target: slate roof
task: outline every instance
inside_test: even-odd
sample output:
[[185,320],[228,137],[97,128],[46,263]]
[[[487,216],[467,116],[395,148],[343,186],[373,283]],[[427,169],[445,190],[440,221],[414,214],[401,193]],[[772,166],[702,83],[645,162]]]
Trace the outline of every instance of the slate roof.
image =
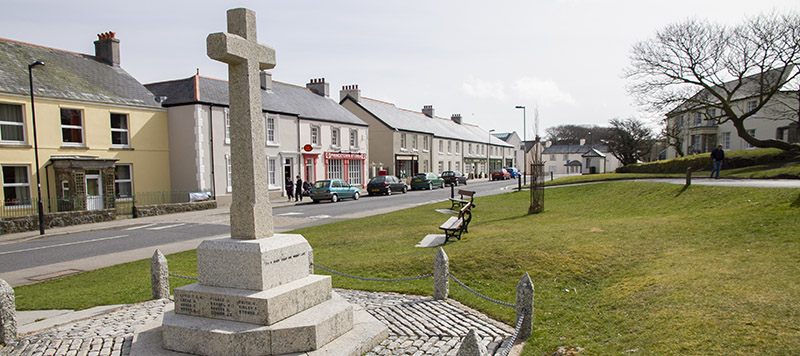
[[413,111],[396,107],[394,104],[363,97],[356,103],[390,128],[405,131],[431,134],[439,138],[459,140],[485,144],[491,138],[491,145],[509,147],[513,146],[495,137],[488,132],[475,125],[467,123],[458,124],[449,119],[437,117],[429,117],[420,112]]
[[491,134],[493,135],[499,139],[507,142],[511,135],[512,137],[513,132],[498,133],[496,132]]
[[[364,126],[368,125],[331,99],[317,94],[304,87],[273,81],[271,90],[261,90],[262,100],[262,109],[268,112],[299,116],[300,118]],[[166,107],[195,104],[211,104],[223,106],[229,106],[228,81],[195,75],[189,78],[165,82],[155,83],[144,85],[155,95],[168,97],[161,103]]]
[[154,108],[160,108],[153,95],[139,82],[119,66],[110,65],[98,57],[91,55],[76,53],[0,38],[0,93],[30,95],[30,87],[28,71],[28,65],[38,60],[44,62],[45,66],[33,69],[35,95],[40,97]]
[[605,152],[610,152],[607,145],[601,144],[595,144],[591,145],[553,145],[544,149],[541,154],[583,154],[595,149],[598,153]]

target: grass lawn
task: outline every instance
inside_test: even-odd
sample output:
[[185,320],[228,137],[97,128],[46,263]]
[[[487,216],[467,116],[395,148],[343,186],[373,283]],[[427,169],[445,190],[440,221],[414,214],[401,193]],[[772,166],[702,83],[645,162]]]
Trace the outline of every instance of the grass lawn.
[[[463,240],[446,245],[452,273],[469,286],[493,298],[513,303],[515,286],[523,274],[528,271],[535,285],[534,332],[523,355],[544,355],[561,345],[582,346],[587,355],[627,354],[644,355],[692,354],[697,355],[791,355],[800,354],[800,207],[800,190],[716,187],[616,181],[597,184],[560,187],[546,190],[545,213],[527,216],[528,192],[477,197],[473,222]],[[440,203],[372,217],[298,230],[312,244],[316,263],[341,272],[363,276],[391,278],[430,274],[436,249],[413,248],[424,235],[435,232],[446,217],[432,210],[450,206]],[[16,289],[19,309],[80,308],[98,304],[131,302],[149,299],[148,262],[141,261]],[[365,282],[334,276],[335,287],[393,291],[427,295],[432,294],[432,279],[398,283]],[[512,325],[514,310],[484,301],[451,282],[451,297]],[[171,272],[196,276],[193,252],[168,256]]]

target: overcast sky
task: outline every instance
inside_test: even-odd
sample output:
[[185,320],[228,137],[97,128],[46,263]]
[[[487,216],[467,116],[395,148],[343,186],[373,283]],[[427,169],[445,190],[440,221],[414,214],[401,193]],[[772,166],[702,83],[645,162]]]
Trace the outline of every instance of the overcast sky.
[[226,9],[244,6],[257,12],[258,41],[276,49],[277,65],[272,71],[274,80],[303,86],[312,78],[325,78],[331,85],[331,96],[338,100],[342,85],[358,84],[363,96],[391,102],[402,108],[420,111],[423,105],[433,105],[437,116],[448,117],[455,113],[487,130],[523,132],[523,112],[514,106],[527,106],[528,139],[534,135],[533,108],[538,105],[541,136],[547,127],[563,124],[587,124],[606,125],[609,119],[643,115],[627,93],[622,71],[629,63],[629,50],[635,42],[647,39],[664,26],[695,16],[732,25],[759,13],[795,11],[800,9],[798,0],[696,0],[646,1],[642,0],[446,1],[425,0],[387,1],[236,1],[208,0],[74,1],[3,0],[0,13],[0,37],[76,52],[94,54],[93,42],[101,32],[114,31],[121,42],[121,66],[144,84],[190,77],[198,68],[202,76],[227,79],[227,67],[206,57],[205,38],[209,33],[226,31]]

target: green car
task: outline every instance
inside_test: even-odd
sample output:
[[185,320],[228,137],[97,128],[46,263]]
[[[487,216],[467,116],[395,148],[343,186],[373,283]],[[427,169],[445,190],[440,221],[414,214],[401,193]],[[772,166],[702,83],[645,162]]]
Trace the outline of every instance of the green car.
[[431,190],[435,187],[444,188],[444,180],[434,173],[429,172],[427,173],[419,173],[412,178],[411,185],[411,190],[422,189],[426,189]]

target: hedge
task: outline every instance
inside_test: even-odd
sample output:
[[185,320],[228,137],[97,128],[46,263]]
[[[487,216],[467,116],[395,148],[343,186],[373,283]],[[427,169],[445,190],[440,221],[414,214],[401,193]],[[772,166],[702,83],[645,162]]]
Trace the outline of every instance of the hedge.
[[[690,166],[693,171],[706,170],[711,170],[712,162],[711,164],[710,153],[704,153],[695,155],[660,161],[622,166],[616,169],[616,173],[684,173]],[[723,161],[723,167],[730,169],[746,167],[758,165],[766,165],[784,163],[788,161],[800,161],[800,156],[797,152],[785,151],[771,148],[769,149],[762,149],[731,151],[725,153],[725,158]]]

